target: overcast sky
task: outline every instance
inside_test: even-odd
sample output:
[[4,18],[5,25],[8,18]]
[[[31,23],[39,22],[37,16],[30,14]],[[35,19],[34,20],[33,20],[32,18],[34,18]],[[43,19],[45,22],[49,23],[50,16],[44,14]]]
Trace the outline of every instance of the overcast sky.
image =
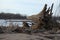
[[54,3],[54,7],[53,12],[55,12],[57,5],[58,7],[59,1],[60,0],[0,0],[0,12],[6,12],[7,13],[8,12],[17,14],[16,13],[24,14],[25,15],[29,15],[38,14],[44,6],[46,4],[48,4],[48,7],[51,6],[52,3]]

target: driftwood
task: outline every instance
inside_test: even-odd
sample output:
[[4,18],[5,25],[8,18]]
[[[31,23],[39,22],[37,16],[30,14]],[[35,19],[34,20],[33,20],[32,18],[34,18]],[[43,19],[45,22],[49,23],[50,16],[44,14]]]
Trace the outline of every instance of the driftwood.
[[[46,22],[44,21],[48,21],[47,16],[48,18],[49,13],[48,15],[50,9],[48,7],[48,11],[47,9],[47,5],[46,3],[43,9],[39,15],[38,13],[38,19],[35,19],[39,21],[35,24],[37,25],[32,25],[32,29],[39,29],[43,27],[44,25],[45,27]],[[47,10],[47,11],[46,12],[46,10]]]
[[[30,29],[35,30],[41,29],[50,30],[55,30],[56,31],[59,27],[59,23],[55,22],[57,21],[53,19],[52,16],[53,12],[52,14],[53,7],[53,3],[51,7],[47,8],[47,4],[46,3],[43,9],[39,14],[28,17],[28,19],[34,20],[32,21],[36,23],[30,27],[32,28]],[[26,30],[26,28],[30,28],[28,24],[25,22],[22,24],[25,26],[23,26]]]

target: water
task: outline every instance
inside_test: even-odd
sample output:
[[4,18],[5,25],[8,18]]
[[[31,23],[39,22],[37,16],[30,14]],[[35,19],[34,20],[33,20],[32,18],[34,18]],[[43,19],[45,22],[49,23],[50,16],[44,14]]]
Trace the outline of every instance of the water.
[[[14,20],[16,19],[12,20],[6,20],[0,19],[0,26],[7,26],[12,25],[16,26],[17,25],[21,27],[23,26],[23,24],[22,20]],[[30,25],[28,26],[31,26],[32,22],[26,22]],[[14,21],[14,22],[10,22],[10,21]],[[26,21],[28,20],[23,20]],[[16,21],[17,22],[15,22],[15,21]],[[19,21],[20,21],[20,22],[19,23]]]

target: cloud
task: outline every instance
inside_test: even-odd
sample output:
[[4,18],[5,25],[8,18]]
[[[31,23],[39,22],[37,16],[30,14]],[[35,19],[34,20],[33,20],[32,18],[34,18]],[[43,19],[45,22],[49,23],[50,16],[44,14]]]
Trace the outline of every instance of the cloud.
[[22,13],[27,15],[31,14],[29,15],[36,14],[41,11],[41,9],[45,6],[43,5],[48,4],[48,7],[51,6],[52,3],[55,3],[54,7],[56,8],[56,5],[60,2],[57,0],[0,0],[0,12],[3,12],[1,11],[6,12],[21,13],[22,15]]

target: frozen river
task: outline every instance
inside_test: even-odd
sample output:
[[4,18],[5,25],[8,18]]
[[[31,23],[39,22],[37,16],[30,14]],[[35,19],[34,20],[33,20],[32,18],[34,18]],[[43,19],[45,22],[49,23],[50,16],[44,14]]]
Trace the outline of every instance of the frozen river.
[[[29,25],[32,24],[31,20],[15,20],[17,19],[8,20],[0,19],[0,26],[7,26],[11,25],[11,24],[20,26],[21,28],[23,25],[23,21],[27,21],[27,22]],[[28,21],[29,21],[29,22],[28,23]]]

